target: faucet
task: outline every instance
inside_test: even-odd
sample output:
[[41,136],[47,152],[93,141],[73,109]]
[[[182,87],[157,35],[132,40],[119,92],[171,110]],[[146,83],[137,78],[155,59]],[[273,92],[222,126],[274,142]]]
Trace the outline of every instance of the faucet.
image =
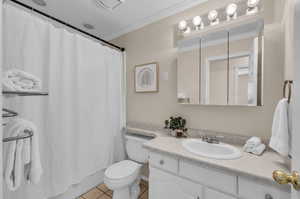
[[220,143],[220,139],[224,138],[224,136],[212,136],[205,135],[201,136],[202,141],[212,144],[218,144]]

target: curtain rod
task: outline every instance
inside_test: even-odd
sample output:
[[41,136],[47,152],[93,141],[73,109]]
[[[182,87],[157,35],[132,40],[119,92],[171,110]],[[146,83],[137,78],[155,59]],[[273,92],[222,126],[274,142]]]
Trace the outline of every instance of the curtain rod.
[[30,9],[30,10],[35,12],[41,15],[51,19],[55,21],[73,29],[79,32],[89,36],[97,40],[98,40],[104,44],[108,45],[121,51],[125,51],[125,48],[121,47],[118,46],[105,40],[101,38],[91,34],[85,31],[75,27],[75,26],[69,24],[61,20],[49,15],[34,8],[16,0],[9,0],[25,8]]

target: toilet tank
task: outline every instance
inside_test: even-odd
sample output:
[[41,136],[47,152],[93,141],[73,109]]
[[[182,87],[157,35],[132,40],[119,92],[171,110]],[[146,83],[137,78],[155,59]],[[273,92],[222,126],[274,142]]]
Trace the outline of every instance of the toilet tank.
[[136,135],[130,135],[126,134],[125,137],[125,143],[126,149],[129,159],[130,159],[136,162],[142,163],[146,163],[148,158],[148,152],[142,145],[146,142],[154,138],[144,136]]

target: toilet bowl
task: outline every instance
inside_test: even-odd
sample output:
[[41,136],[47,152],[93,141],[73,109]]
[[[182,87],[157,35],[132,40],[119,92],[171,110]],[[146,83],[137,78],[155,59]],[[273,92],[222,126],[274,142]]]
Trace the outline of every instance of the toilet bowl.
[[130,160],[125,160],[114,164],[107,168],[104,174],[104,182],[107,186],[107,187],[113,191],[113,199],[137,199],[139,195],[140,191],[139,183],[140,181],[140,173],[142,165],[147,162],[148,154],[146,150],[141,146],[146,142],[152,138],[141,136],[125,135],[125,144],[127,153]]

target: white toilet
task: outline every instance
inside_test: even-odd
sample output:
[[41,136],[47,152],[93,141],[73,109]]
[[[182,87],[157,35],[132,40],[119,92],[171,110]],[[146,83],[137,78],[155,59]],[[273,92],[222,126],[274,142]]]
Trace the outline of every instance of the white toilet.
[[151,139],[151,138],[141,136],[129,135],[125,135],[125,144],[127,153],[130,160],[125,160],[114,164],[107,168],[104,175],[104,182],[109,189],[113,190],[113,199],[137,199],[140,192],[139,181],[140,183],[140,171],[143,163],[147,163],[148,153],[142,146],[143,144]]

